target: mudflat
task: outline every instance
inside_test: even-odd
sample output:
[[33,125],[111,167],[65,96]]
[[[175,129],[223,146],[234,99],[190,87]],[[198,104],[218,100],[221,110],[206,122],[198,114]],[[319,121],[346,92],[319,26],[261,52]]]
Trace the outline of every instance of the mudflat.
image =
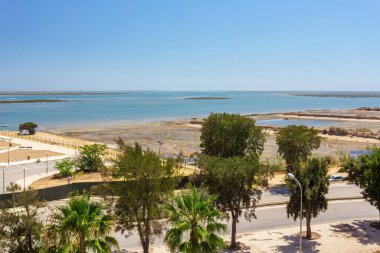
[[[196,119],[167,121],[147,122],[125,124],[107,124],[95,126],[60,129],[56,129],[52,132],[62,136],[94,142],[102,142],[110,145],[114,145],[116,139],[120,137],[129,143],[139,142],[143,147],[147,147],[157,152],[159,151],[158,140],[164,143],[161,147],[161,155],[168,156],[173,154],[177,154],[181,151],[187,156],[192,153],[200,151],[200,131],[202,119]],[[367,128],[373,131],[380,131],[380,120],[358,119],[341,117],[347,115],[369,115],[380,116],[380,112],[370,112],[363,110],[351,109],[353,110],[318,110],[299,112],[251,115],[255,120],[295,118],[325,120],[333,123],[327,126],[320,127],[321,130],[330,126],[341,127],[349,129]],[[317,156],[330,156],[338,158],[354,149],[365,149],[369,147],[380,146],[380,140],[366,138],[322,135],[323,140],[321,147],[313,153]],[[266,130],[267,139],[262,157],[264,159],[277,159],[277,147],[275,139],[276,136],[274,131]],[[302,113],[307,113],[309,116],[302,116]],[[329,115],[326,117],[320,117],[319,115]],[[310,115],[318,115],[314,117]]]

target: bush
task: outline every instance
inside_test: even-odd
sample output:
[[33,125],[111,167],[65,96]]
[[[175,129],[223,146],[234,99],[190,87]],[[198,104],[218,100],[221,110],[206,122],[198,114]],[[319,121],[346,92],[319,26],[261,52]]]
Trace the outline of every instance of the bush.
[[371,133],[372,131],[368,128],[359,128],[355,130],[359,132]]
[[19,128],[20,133],[23,130],[27,130],[31,135],[36,133],[35,129],[39,126],[38,125],[32,122],[26,122],[21,124],[20,123]]
[[59,171],[59,174],[58,175],[62,177],[72,176],[74,172],[74,168],[75,162],[69,159],[65,159],[55,164],[55,168]]
[[344,136],[348,135],[348,130],[344,128],[334,127],[330,127],[328,131],[328,134],[331,135]]
[[102,144],[94,144],[90,145],[85,145],[81,147],[80,148],[80,156],[79,156],[77,165],[78,165],[80,171],[87,172],[96,172],[101,171],[104,167],[103,157],[106,155],[107,151],[107,146]]

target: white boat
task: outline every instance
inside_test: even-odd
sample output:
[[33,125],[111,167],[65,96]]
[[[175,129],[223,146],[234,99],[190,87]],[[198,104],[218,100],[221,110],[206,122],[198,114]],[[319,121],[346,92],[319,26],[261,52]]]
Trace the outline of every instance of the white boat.
[[0,126],[4,128],[6,127],[9,127],[9,124],[4,124]]

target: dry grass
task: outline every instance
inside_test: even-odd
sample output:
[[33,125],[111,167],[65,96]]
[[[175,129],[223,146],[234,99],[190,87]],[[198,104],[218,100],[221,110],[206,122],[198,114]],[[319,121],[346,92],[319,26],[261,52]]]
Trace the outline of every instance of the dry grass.
[[9,142],[1,141],[0,142],[0,148],[7,148],[9,144],[7,143]]
[[[46,157],[47,152],[49,157],[64,155],[63,154],[55,152],[44,150],[14,150],[9,152],[10,163],[11,162],[21,161],[26,160],[31,159],[40,158],[41,160]],[[8,160],[8,152],[4,152],[6,153],[0,153],[0,162],[7,162]]]
[[[67,184],[67,178],[55,178],[54,176],[50,176],[38,180],[34,182],[33,182],[31,186],[35,189],[39,189],[56,186],[65,185]],[[77,175],[76,176],[72,178],[71,182],[73,183],[78,182],[102,182],[103,180],[100,173],[85,173]]]
[[[46,177],[33,182],[31,186],[36,189],[40,189],[50,187],[63,185],[67,184],[67,178],[57,178],[53,174],[53,176]],[[104,181],[100,173],[78,173],[77,175],[73,177],[71,181],[72,183],[87,182],[100,182]],[[194,173],[194,169],[190,168],[181,168],[180,173],[180,175],[185,176],[191,175]]]

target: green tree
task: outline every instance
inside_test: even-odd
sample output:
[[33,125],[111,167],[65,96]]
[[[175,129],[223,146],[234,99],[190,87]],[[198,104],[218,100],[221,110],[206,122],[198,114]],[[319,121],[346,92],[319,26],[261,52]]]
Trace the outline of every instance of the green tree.
[[204,253],[214,252],[225,247],[225,244],[222,238],[216,234],[227,231],[227,226],[219,222],[219,220],[223,219],[223,213],[213,206],[218,196],[212,195],[210,197],[205,189],[197,189],[192,187],[189,192],[180,194],[179,196],[173,196],[166,208],[170,228],[167,232],[165,238],[165,242],[168,246],[171,252]]
[[[325,196],[328,192],[329,185],[328,166],[326,159],[321,159],[313,158],[308,160],[300,166],[300,169],[295,170],[293,174],[300,183],[303,191],[302,197],[303,203],[303,216],[306,220],[307,229],[306,238],[311,239],[311,219],[317,217],[319,213],[325,211],[327,208],[327,200]],[[292,216],[295,220],[300,217],[301,212],[300,207],[300,190],[298,184],[289,179],[286,182],[290,195],[290,199],[287,205],[287,209],[288,217]]]
[[[29,253],[38,252],[39,248],[39,243],[43,228],[43,224],[38,215],[39,208],[43,207],[44,203],[38,200],[37,192],[30,187],[21,191],[21,187],[17,184],[13,184],[9,187],[7,187],[7,191],[12,193],[12,200],[6,203],[2,202],[0,213],[0,243],[1,249],[5,252],[14,253],[31,252]],[[9,208],[9,206],[17,207],[15,208]]]
[[278,152],[284,159],[287,165],[287,169],[289,172],[294,170],[292,167],[296,166],[300,162],[305,162],[314,149],[319,149],[321,142],[321,138],[318,134],[318,130],[304,126],[289,125],[279,130],[277,133],[276,141],[278,146]]
[[56,163],[54,167],[59,171],[59,176],[63,177],[72,176],[74,172],[74,168],[75,162],[69,159],[64,159],[61,161]]
[[348,180],[354,183],[364,190],[362,193],[365,199],[369,201],[371,205],[375,206],[379,211],[379,222],[378,224],[380,229],[380,148],[374,148],[371,154],[363,155],[356,159],[351,157],[346,157],[342,164],[341,171],[348,173]]
[[85,145],[81,147],[80,148],[80,155],[78,159],[77,163],[79,170],[83,171],[84,172],[96,172],[102,170],[104,167],[103,157],[106,155],[107,149],[106,145],[100,144],[94,144],[90,145]]
[[48,227],[46,235],[45,248],[45,252],[56,252],[79,253],[93,252],[102,253],[111,252],[112,248],[118,248],[118,241],[113,237],[109,236],[110,233],[114,224],[112,216],[105,214],[105,207],[100,203],[90,201],[90,196],[85,193],[82,195],[71,195],[67,205],[58,207],[56,211],[52,216],[52,224]]
[[228,158],[216,157],[202,157],[200,164],[203,170],[202,177],[211,194],[218,195],[216,206],[222,211],[229,214],[229,216],[232,222],[231,231],[231,248],[237,248],[236,237],[236,226],[239,221],[239,217],[244,213],[244,217],[249,221],[253,218],[256,218],[255,213],[256,206],[261,196],[260,186],[264,185],[266,173],[260,169],[260,164],[256,156],[244,157],[237,156]]
[[178,173],[179,165],[177,160],[171,159],[161,160],[156,153],[148,149],[144,151],[141,146],[137,143],[133,146],[126,145],[120,138],[117,142],[119,151],[113,168],[112,175],[114,179],[121,180],[118,184],[111,185],[114,195],[118,196],[114,209],[117,218],[117,230],[123,232],[137,230],[144,252],[148,253],[150,245],[154,240],[155,236],[161,234],[163,225],[162,217],[164,204],[168,196],[172,194],[178,182],[175,177]]
[[204,155],[227,157],[238,156],[244,156],[248,154],[260,155],[263,150],[265,139],[264,133],[262,132],[261,128],[255,126],[255,121],[248,117],[242,116],[238,114],[229,114],[225,113],[221,114],[217,113],[211,113],[205,121],[202,127],[200,140],[201,140],[200,146]]
[[20,133],[23,130],[28,130],[30,135],[35,134],[36,131],[34,130],[39,127],[38,126],[38,125],[32,122],[26,122],[21,124],[20,123],[19,128]]

